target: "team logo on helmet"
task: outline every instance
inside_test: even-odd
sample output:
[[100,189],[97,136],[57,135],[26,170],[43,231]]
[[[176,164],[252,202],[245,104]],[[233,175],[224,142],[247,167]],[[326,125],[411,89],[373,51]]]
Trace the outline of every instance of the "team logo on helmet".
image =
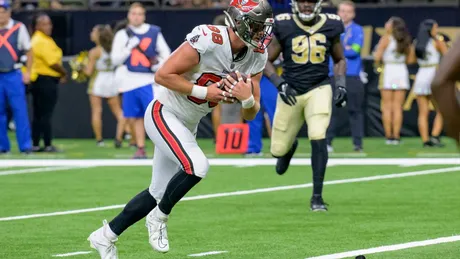
[[233,6],[237,8],[243,12],[249,12],[253,9],[258,6],[259,2],[256,0],[257,1],[251,0],[232,0],[230,4],[230,6]]

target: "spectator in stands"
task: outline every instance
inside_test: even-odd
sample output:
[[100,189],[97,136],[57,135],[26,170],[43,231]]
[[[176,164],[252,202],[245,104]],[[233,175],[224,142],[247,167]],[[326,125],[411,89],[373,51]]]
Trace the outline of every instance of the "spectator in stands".
[[[31,149],[30,129],[24,83],[27,84],[30,80],[31,61],[32,61],[30,37],[25,26],[20,22],[11,19],[11,9],[9,3],[4,0],[0,0],[0,96],[0,154],[4,154],[10,152],[10,143],[7,134],[7,104],[11,109],[16,128],[16,136],[18,143],[20,152],[25,153],[30,153]],[[27,66],[28,70],[23,74],[16,66],[22,53],[27,53],[28,59]]]
[[[362,141],[364,133],[364,113],[363,109],[364,99],[364,85],[360,79],[361,65],[361,49],[363,45],[363,31],[362,27],[354,22],[355,14],[355,4],[351,1],[342,1],[338,7],[338,14],[341,18],[345,27],[345,33],[341,34],[341,39],[344,50],[344,54],[347,60],[347,70],[346,75],[348,98],[347,107],[349,114],[349,119],[351,131],[353,139],[354,151],[361,152],[363,148]],[[335,106],[333,106],[333,113],[327,135],[328,147],[328,152],[333,152],[332,141],[336,134],[337,126],[337,110]],[[331,57],[330,68],[330,76],[333,76],[333,63]]]
[[113,39],[113,34],[109,25],[96,25],[93,29],[90,35],[91,41],[97,45],[89,51],[89,60],[87,66],[82,70],[86,75],[91,77],[88,88],[88,93],[90,97],[90,101],[92,114],[92,128],[97,142],[97,146],[104,146],[104,143],[102,133],[102,99],[106,98],[109,106],[117,121],[117,125],[115,143],[115,148],[120,148],[122,144],[124,126],[125,124],[122,110],[120,104],[120,99],[118,95],[118,90],[114,82],[114,67],[111,61],[110,56]]
[[443,123],[441,113],[437,112],[434,122],[431,137],[429,137],[429,126],[428,119],[430,111],[429,108],[429,104],[431,97],[431,84],[433,80],[442,55],[444,55],[448,50],[446,42],[438,38],[438,26],[435,20],[425,20],[420,24],[418,33],[414,44],[415,46],[415,53],[419,67],[414,84],[414,92],[417,96],[418,112],[419,112],[418,121],[419,132],[423,142],[424,147],[443,147],[439,137],[442,131]]
[[400,134],[403,118],[403,105],[406,95],[406,91],[410,88],[409,83],[409,75],[407,65],[409,55],[411,47],[411,37],[405,24],[404,20],[398,17],[391,17],[385,25],[385,35],[382,36],[378,44],[374,57],[376,64],[383,64],[383,68],[381,72],[379,86],[381,91],[382,103],[382,117],[386,140],[386,145],[400,145]]
[[[15,0],[13,3],[13,8],[16,10],[24,8],[24,9],[31,10],[38,8],[39,9],[47,9],[56,10],[65,9],[59,0],[41,1],[32,2],[32,1]],[[75,0],[75,2],[83,2],[85,1],[81,1]]]
[[217,8],[226,8],[228,6],[229,2],[230,1],[224,0],[212,0],[212,7]]
[[193,6],[196,8],[208,8],[212,7],[212,0],[192,0]]
[[[67,73],[62,64],[62,49],[58,47],[56,43],[51,36],[53,25],[49,16],[44,13],[39,13],[33,17],[32,26],[34,32],[32,38],[33,61],[31,77],[32,85],[31,91],[33,99],[33,114],[32,129],[33,151],[38,152],[44,151],[47,152],[59,152],[58,148],[52,145],[52,116],[58,97],[58,84],[66,82]],[[42,136],[44,141],[44,148],[39,147]]]
[[120,78],[119,91],[123,93],[123,112],[124,116],[135,129],[132,133],[134,134],[137,144],[137,150],[133,158],[146,158],[145,145],[145,135],[143,118],[146,108],[153,99],[153,90],[154,78],[153,74],[169,56],[171,52],[161,32],[159,27],[145,23],[145,9],[143,5],[139,3],[134,3],[129,7],[128,18],[128,26],[116,33],[114,38],[111,55],[111,60],[115,66],[125,65],[118,68],[116,77]]

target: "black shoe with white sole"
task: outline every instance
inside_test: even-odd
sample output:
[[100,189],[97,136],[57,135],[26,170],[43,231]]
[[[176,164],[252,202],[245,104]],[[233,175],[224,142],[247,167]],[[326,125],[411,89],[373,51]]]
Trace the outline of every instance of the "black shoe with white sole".
[[327,208],[328,204],[324,202],[324,201],[321,196],[317,196],[315,195],[311,198],[311,202],[310,207],[312,211],[325,211],[329,210]]

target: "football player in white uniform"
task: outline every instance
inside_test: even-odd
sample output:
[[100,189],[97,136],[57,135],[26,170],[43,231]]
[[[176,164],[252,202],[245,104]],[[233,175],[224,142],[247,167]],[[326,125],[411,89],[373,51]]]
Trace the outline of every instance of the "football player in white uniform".
[[[196,27],[186,36],[186,40],[170,57],[155,75],[155,81],[164,87],[155,100],[150,103],[144,117],[146,131],[155,145],[152,179],[150,187],[142,191],[129,202],[120,214],[109,223],[105,221],[102,227],[92,233],[88,238],[92,247],[97,250],[102,258],[118,258],[115,242],[120,234],[142,218],[146,217],[146,224],[149,234],[149,241],[154,250],[161,252],[169,252],[169,246],[166,223],[173,206],[208,173],[209,162],[195,140],[198,122],[221,101],[231,102],[237,99],[242,104],[244,120],[253,120],[260,108],[259,98],[260,94],[259,84],[267,59],[265,50],[270,42],[274,20],[272,9],[266,0],[232,0],[226,14],[226,26],[201,25]],[[237,70],[237,81],[227,74]],[[247,76],[247,81],[243,80],[243,74]]]

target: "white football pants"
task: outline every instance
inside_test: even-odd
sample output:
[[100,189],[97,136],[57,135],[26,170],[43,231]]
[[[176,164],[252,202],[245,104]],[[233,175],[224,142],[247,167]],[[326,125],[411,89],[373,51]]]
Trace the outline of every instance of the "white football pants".
[[188,174],[192,174],[202,178],[205,177],[209,168],[209,163],[203,152],[198,145],[195,137],[197,125],[187,125],[176,116],[166,107],[158,101],[154,99],[149,105],[145,113],[144,120],[144,126],[149,137],[155,145],[152,172],[152,178],[149,190],[150,194],[159,202],[162,198],[169,182],[174,175],[181,169]]

